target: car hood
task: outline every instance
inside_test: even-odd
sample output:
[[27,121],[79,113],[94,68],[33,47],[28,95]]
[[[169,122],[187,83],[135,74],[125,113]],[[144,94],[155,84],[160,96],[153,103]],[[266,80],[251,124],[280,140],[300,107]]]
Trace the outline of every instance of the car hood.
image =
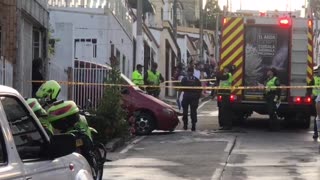
[[146,97],[147,98],[151,101],[153,101],[157,103],[165,108],[169,108],[174,110],[173,107],[166,103],[150,95],[146,94],[142,92],[140,92],[141,95]]

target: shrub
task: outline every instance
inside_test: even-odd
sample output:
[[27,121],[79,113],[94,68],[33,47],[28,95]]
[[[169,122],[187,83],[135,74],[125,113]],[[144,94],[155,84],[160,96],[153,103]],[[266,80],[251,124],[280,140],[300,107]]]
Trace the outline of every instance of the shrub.
[[[90,126],[94,127],[99,133],[94,137],[97,142],[105,143],[111,139],[118,137],[125,137],[129,135],[129,126],[126,120],[126,116],[127,117],[126,113],[121,106],[122,101],[121,98],[121,86],[105,86],[104,94],[99,106],[95,112],[93,112],[97,115],[90,120],[91,123]],[[119,64],[115,57],[110,58],[112,70],[111,69],[108,76],[105,80],[105,84],[121,84],[121,73],[119,69]]]

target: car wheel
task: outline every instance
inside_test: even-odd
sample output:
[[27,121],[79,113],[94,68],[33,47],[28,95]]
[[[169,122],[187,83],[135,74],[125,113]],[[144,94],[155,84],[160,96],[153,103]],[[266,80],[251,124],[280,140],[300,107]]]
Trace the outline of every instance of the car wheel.
[[136,134],[139,135],[147,135],[151,133],[154,129],[155,128],[154,125],[155,124],[154,121],[153,117],[150,114],[142,112],[137,116],[136,121]]

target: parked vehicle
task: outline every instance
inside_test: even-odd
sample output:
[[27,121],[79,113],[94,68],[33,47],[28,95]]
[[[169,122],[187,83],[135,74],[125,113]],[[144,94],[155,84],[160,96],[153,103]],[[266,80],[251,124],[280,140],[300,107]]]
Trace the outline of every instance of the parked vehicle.
[[[312,42],[313,32],[313,25],[312,19],[288,17],[267,17],[252,16],[248,17],[225,17],[223,21],[221,44],[221,59],[219,63],[219,69],[221,70],[225,67],[231,65],[236,65],[233,75],[233,86],[263,86],[265,80],[267,69],[272,68],[277,69],[279,79],[282,86],[306,86],[312,78],[313,74],[312,70],[313,66],[313,46]],[[298,89],[293,88],[289,89],[282,89],[281,104],[277,111],[278,116],[290,122],[295,121],[303,128],[309,128],[310,124],[310,117],[312,114],[312,98],[306,95],[306,89]],[[244,90],[236,89],[232,90],[230,98],[235,116],[235,121],[242,121],[254,112],[261,114],[267,114],[265,106],[264,93],[264,88],[259,89],[248,89]],[[217,99],[222,102],[221,96]]]
[[27,103],[21,95],[15,90],[9,87],[4,86],[0,86],[0,170],[0,179],[44,179],[48,180],[65,179],[86,179],[90,180],[93,179],[90,166],[84,157],[77,153],[73,153],[76,149],[76,142],[74,136],[70,134],[54,135],[49,137],[46,133],[40,122]]
[[[122,87],[122,99],[123,104],[122,106],[128,115],[127,119],[130,123],[130,119],[134,114],[136,118],[135,132],[138,134],[148,134],[155,130],[173,131],[179,123],[178,114],[171,106],[165,103],[160,100],[148,95],[138,87],[128,78],[123,74],[121,74],[122,84],[129,87]],[[103,97],[103,93],[108,86],[101,86],[105,82],[106,78],[110,77],[111,69],[112,69],[109,65],[95,63],[86,61],[75,60],[74,81],[85,84],[74,85],[74,101],[81,106],[85,106],[87,100],[90,99],[94,108],[98,108],[100,102]]]
[[122,92],[123,106],[128,112],[128,118],[135,115],[135,130],[136,134],[141,135],[145,135],[149,134],[154,130],[174,131],[179,122],[178,115],[176,111],[171,106],[160,100],[152,96],[147,94],[138,87],[133,84],[132,81],[122,74],[121,75],[122,80],[123,78],[123,83],[130,86],[122,88]]
[[52,106],[48,110],[48,120],[52,125],[54,129],[60,131],[60,133],[71,134],[75,136],[76,140],[76,151],[85,157],[89,163],[92,169],[92,173],[95,180],[101,180],[103,175],[103,166],[106,160],[106,150],[103,144],[97,143],[93,141],[92,133],[98,133],[94,128],[90,128],[85,117],[90,115],[82,110],[80,111],[76,104],[72,101],[66,101],[62,100],[54,102]]
[[[47,114],[47,116],[42,116],[42,122],[45,120],[53,127],[55,132],[66,134],[71,134],[75,136],[76,140],[76,151],[85,157],[91,166],[94,179],[101,180],[103,175],[103,165],[106,159],[106,150],[103,144],[97,143],[93,141],[92,133],[99,133],[94,129],[89,126],[85,116],[91,115],[83,110],[80,110],[74,101],[65,101],[63,100],[55,101],[59,95],[61,87],[55,80],[51,80],[42,84],[36,94],[37,98],[45,105],[48,113],[40,113],[43,114]],[[32,102],[30,98],[28,102]]]

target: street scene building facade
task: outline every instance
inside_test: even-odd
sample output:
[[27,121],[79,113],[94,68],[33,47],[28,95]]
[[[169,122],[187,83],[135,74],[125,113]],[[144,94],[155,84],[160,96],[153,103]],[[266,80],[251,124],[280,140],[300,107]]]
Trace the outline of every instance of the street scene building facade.
[[18,89],[24,96],[31,96],[32,86],[31,87],[32,73],[32,61],[37,58],[41,59],[44,68],[40,71],[46,72],[45,64],[48,62],[47,55],[47,45],[48,40],[47,33],[49,26],[49,13],[47,7],[47,1],[43,0],[32,0],[28,1],[20,0],[1,0],[0,7],[0,35],[1,39],[0,44],[1,68],[2,72],[1,81],[4,84],[12,86]]

